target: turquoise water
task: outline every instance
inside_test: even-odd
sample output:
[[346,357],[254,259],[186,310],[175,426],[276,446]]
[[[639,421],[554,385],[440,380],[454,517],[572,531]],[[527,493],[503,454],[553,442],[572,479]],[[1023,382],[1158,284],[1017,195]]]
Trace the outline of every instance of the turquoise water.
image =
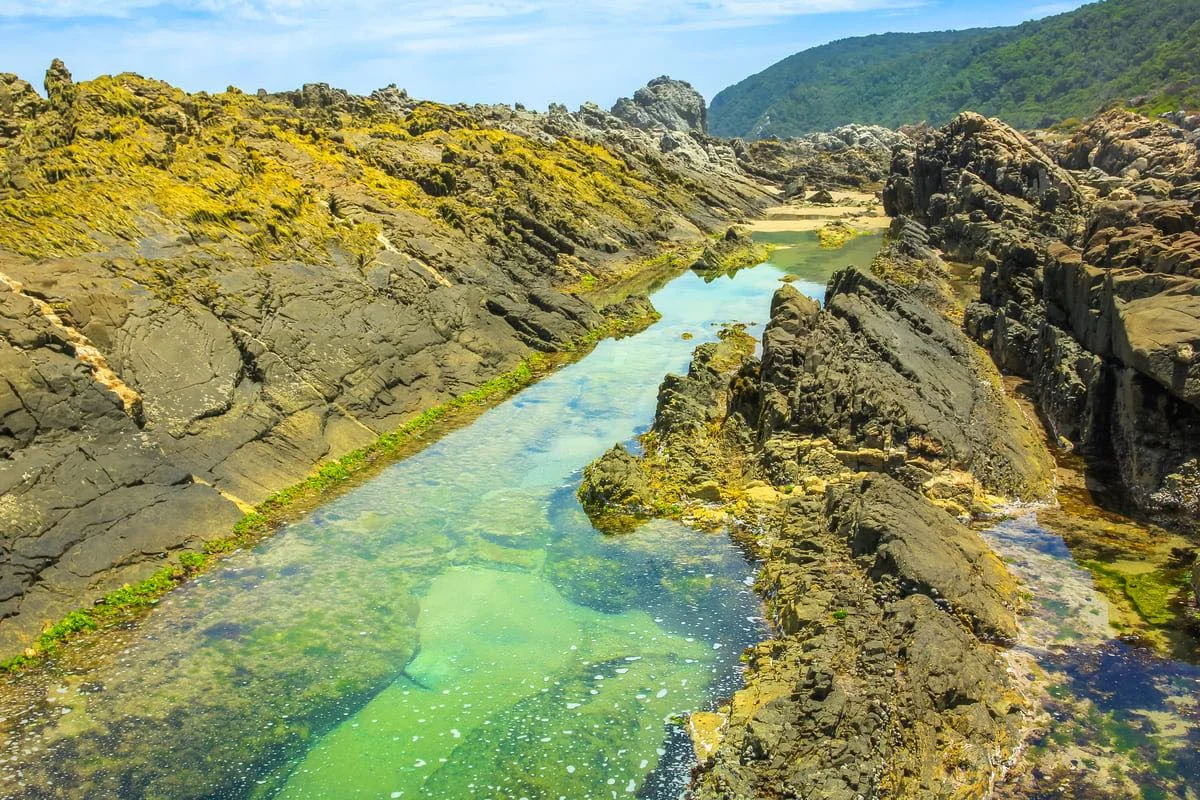
[[[628,535],[607,538],[594,530],[574,498],[582,468],[617,441],[628,441],[649,426],[663,373],[684,370],[695,345],[714,339],[722,323],[743,322],[757,336],[785,269],[770,263],[707,283],[689,272],[672,281],[652,297],[664,319],[639,336],[602,343],[591,353],[455,432],[172,594],[133,632],[120,656],[80,674],[62,674],[45,699],[1,722],[0,790],[21,797],[304,798],[664,798],[680,796],[693,761],[677,715],[711,706],[740,683],[739,653],[765,634],[758,601],[750,590],[753,568],[725,536],[699,533],[670,522],[653,522]],[[799,235],[786,253],[789,264],[805,264],[798,288],[818,297],[832,268],[872,258],[879,239],[865,239],[840,252],[819,251],[812,235]]]

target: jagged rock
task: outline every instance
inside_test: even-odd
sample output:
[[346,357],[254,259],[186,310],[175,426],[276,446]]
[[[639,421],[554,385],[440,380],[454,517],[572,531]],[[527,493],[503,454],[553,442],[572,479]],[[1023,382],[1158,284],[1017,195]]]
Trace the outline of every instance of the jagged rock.
[[[827,288],[827,309],[785,284],[774,296],[760,363],[743,347],[698,347],[687,376],[667,376],[640,464],[622,467],[649,479],[655,509],[682,507],[681,517],[697,525],[728,526],[765,564],[758,581],[779,636],[748,651],[747,686],[722,709],[721,741],[706,749],[691,795],[706,800],[734,797],[929,797],[982,795],[994,777],[997,754],[1014,754],[1021,743],[1022,707],[993,643],[1015,638],[1015,582],[977,534],[946,512],[957,502],[971,506],[980,485],[1006,491],[1045,492],[1049,464],[1022,419],[994,384],[996,374],[961,333],[916,294],[853,269],[837,273]],[[587,469],[596,471],[615,458],[611,453]]]
[[603,456],[590,464],[585,470],[579,494],[580,500],[586,510],[594,514],[608,510],[620,510],[638,513],[644,510],[652,495],[649,484],[639,463],[622,445],[617,444]]
[[873,189],[889,175],[893,149],[911,153],[912,140],[904,133],[874,126],[849,125],[832,131],[786,140],[766,139],[740,144],[739,159],[748,170],[788,185],[786,197],[802,196],[806,187],[816,186]]
[[646,129],[662,128],[669,131],[694,132],[707,135],[707,104],[703,97],[689,83],[662,76],[652,80],[644,87],[635,92],[634,98],[618,98],[610,113],[637,128]]
[[46,72],[44,80],[44,87],[49,101],[52,107],[60,112],[70,108],[75,102],[78,91],[74,83],[70,72],[61,59],[55,58]]
[[[1047,487],[1047,464],[1031,456],[1032,430],[1002,397],[999,388],[979,379],[982,367],[965,336],[912,294],[854,268],[838,272],[829,282],[826,311],[821,312],[790,285],[779,290],[774,301],[772,319],[764,335],[759,437],[764,440],[783,435],[821,435],[845,451],[871,449],[886,454],[884,468],[913,485],[933,470],[962,469],[975,475],[994,492],[1031,497],[1042,495]],[[774,468],[790,472],[796,468],[782,462]]]
[[830,131],[810,134],[798,139],[809,143],[820,152],[834,153],[849,148],[857,149],[879,157],[889,157],[895,147],[907,144],[910,140],[904,133],[879,126],[871,125],[849,124]]
[[[13,653],[65,613],[160,567],[169,553],[228,533],[243,509],[304,478],[315,464],[362,446],[417,414],[515,367],[532,352],[558,350],[594,330],[606,318],[573,291],[586,279],[608,280],[656,252],[658,241],[697,240],[774,201],[761,179],[740,168],[733,145],[694,134],[678,152],[663,153],[661,131],[641,131],[610,115],[539,114],[502,106],[446,106],[415,101],[393,86],[364,98],[320,83],[282,94],[193,94],[131,73],[75,83],[60,61],[46,73],[47,101],[14,76],[0,77],[0,205],[17,204],[0,229],[0,358],[8,382],[0,381],[0,517],[9,532],[0,542],[0,656]],[[650,311],[632,304],[611,312],[635,322]],[[97,357],[107,365],[103,378],[86,362]]]
[[1182,127],[1164,120],[1150,120],[1138,114],[1115,108],[1098,116],[1084,126],[1069,140],[1057,148],[1058,159],[1068,168],[1084,170],[1095,167],[1107,174],[1135,180],[1148,177],[1162,179],[1172,184],[1194,181],[1200,176],[1200,154],[1193,139]]
[[993,223],[1022,221],[1051,229],[1064,235],[1073,234],[1083,202],[1075,179],[1025,138],[1004,124],[973,113],[964,113],[940,131],[918,144],[911,167],[903,177],[910,178],[913,192],[912,204],[921,222],[935,224],[955,215],[978,216]]
[[1074,188],[1073,179],[1019,135],[998,123],[967,114],[919,144],[911,162],[897,164],[885,198],[890,214],[911,213],[928,226],[931,240],[960,260],[981,265],[980,303],[967,309],[966,327],[1005,370],[1032,378],[1039,405],[1055,433],[1096,458],[1116,463],[1123,483],[1133,500],[1146,508],[1190,512],[1200,506],[1189,477],[1200,451],[1199,368],[1193,355],[1200,346],[1200,209],[1186,188],[1197,178],[1197,150],[1180,128],[1122,111],[1111,111],[1086,124],[1068,143],[1044,143],[1067,168],[1086,170],[1085,180],[1101,188],[1102,201],[1092,203]]
[[1017,629],[1012,610],[1017,585],[975,532],[960,524],[913,491],[887,476],[869,479],[836,500],[829,513],[832,527],[849,541],[854,556],[874,555],[874,562],[869,574],[875,581],[891,575],[899,579],[903,591],[920,593],[946,602],[965,617],[979,635],[992,640],[1015,641]]
[[46,103],[29,83],[12,74],[0,73],[0,145],[19,135],[24,126],[33,120],[44,110]]

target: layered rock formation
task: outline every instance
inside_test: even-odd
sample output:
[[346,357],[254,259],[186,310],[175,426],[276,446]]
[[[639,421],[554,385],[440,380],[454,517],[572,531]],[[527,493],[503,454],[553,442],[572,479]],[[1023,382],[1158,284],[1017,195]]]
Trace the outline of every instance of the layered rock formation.
[[771,200],[728,144],[701,137],[683,150],[597,110],[540,114],[504,107],[451,107],[416,101],[392,86],[363,98],[319,84],[280,95],[194,94],[130,74],[75,84],[60,62],[46,76],[47,99],[15,75],[0,75],[0,522],[0,655],[22,647],[45,623],[123,583],[144,577],[172,550],[226,534],[245,509],[304,477],[315,463],[369,443],[414,415],[516,367],[530,352],[560,350],[602,325],[603,315],[578,293],[637,271],[640,260],[718,232]]
[[1049,493],[1049,465],[1028,423],[1006,399],[987,356],[918,294],[851,268],[831,279],[825,310],[786,285],[775,295],[760,362],[752,357],[753,341],[736,329],[698,349],[687,376],[669,376],[662,385],[654,426],[643,439],[645,456],[637,458],[617,447],[587,468],[579,496],[600,525],[627,524],[646,514],[669,514],[701,526],[730,526],[764,563],[758,584],[778,634],[749,653],[747,683],[718,714],[702,744],[711,755],[700,768],[692,794],[697,798],[773,797],[981,797],[1020,743],[1028,708],[1005,668],[1002,644],[1015,638],[1016,585],[1004,567],[963,520],[1001,495],[1032,499]]
[[949,258],[983,267],[979,302],[966,311],[966,329],[990,350],[1003,369],[1032,379],[1040,410],[1053,431],[1101,466],[1113,463],[1130,498],[1144,509],[1194,515],[1200,507],[1200,256],[1197,228],[1200,172],[1195,135],[1168,123],[1117,111],[1099,117],[1067,140],[1043,140],[1042,149],[1001,123],[968,113],[917,144],[914,156],[899,154],[884,198],[889,214],[915,219]]

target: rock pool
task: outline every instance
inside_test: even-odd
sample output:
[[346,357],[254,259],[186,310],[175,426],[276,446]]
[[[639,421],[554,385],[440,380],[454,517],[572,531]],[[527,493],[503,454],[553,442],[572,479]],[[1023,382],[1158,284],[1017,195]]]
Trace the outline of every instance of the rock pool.
[[573,496],[582,468],[618,440],[629,440],[649,426],[663,373],[685,369],[695,345],[713,339],[723,323],[742,322],[757,337],[780,279],[791,273],[804,291],[818,297],[832,268],[871,260],[880,238],[864,237],[837,251],[821,251],[812,233],[770,238],[787,247],[774,262],[707,282],[691,272],[675,278],[652,296],[663,320],[636,337],[601,343],[594,352],[358,487],[173,593],[132,630],[115,633],[123,647],[85,668],[58,671],[44,695],[3,711],[0,792],[23,797],[226,798],[673,798],[681,794],[691,766],[690,745],[678,725],[679,714],[708,707],[740,684],[739,653],[765,633],[751,586],[753,568],[725,536],[698,533],[669,522],[653,522],[626,536],[607,537],[595,532]]

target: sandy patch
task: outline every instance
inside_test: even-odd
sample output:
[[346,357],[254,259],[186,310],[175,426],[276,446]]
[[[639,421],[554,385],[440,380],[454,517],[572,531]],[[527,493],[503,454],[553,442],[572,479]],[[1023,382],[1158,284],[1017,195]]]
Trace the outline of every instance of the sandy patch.
[[834,204],[814,204],[804,200],[794,201],[765,210],[763,218],[750,222],[749,226],[752,231],[765,233],[818,230],[833,221],[842,221],[861,231],[878,231],[886,229],[890,223],[890,219],[884,215],[882,203],[873,193],[838,191],[832,193]]

